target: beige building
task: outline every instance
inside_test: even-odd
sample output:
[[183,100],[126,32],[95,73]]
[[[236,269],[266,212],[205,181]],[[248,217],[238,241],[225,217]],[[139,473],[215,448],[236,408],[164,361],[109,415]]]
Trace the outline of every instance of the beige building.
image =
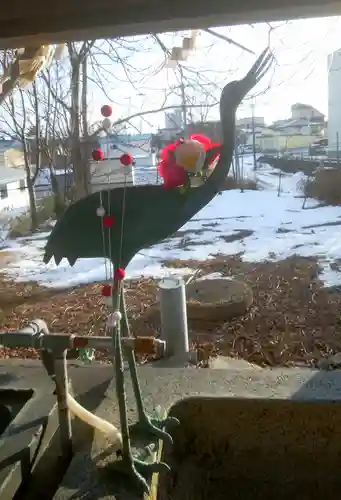
[[256,127],[265,127],[265,121],[264,117],[245,117],[236,120],[236,126],[240,128],[251,129],[252,129],[254,123],[255,128]]
[[[280,151],[293,149],[308,148],[315,140],[325,137],[326,125],[324,114],[315,109],[313,106],[298,103],[291,106],[291,117],[287,119],[277,120],[269,127],[258,125],[255,128],[255,137],[256,147],[262,150],[270,149]],[[246,128],[247,138],[247,144],[252,146],[253,140],[251,131]]]
[[0,150],[0,168],[15,167],[23,167],[25,163],[24,162],[24,156],[23,152],[19,149],[15,148],[11,148],[4,150]]
[[324,121],[325,115],[312,106],[310,105],[299,103],[297,103],[291,106],[291,116],[293,120],[305,120],[309,121],[314,122]]

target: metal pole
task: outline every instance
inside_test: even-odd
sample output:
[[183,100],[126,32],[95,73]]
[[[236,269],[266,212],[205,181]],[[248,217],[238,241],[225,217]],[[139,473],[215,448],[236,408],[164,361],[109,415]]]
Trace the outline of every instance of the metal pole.
[[254,98],[252,98],[251,111],[252,109],[252,134],[253,154],[253,165],[255,171],[257,166],[256,149],[255,128],[255,122],[254,109],[255,107]]
[[179,65],[180,81],[181,101],[183,119],[182,117],[183,125],[184,135],[186,138],[188,134],[187,127],[187,114],[186,99],[184,81],[183,75],[183,71],[181,65]]
[[69,459],[72,455],[73,451],[72,446],[72,433],[71,418],[67,403],[67,395],[69,387],[67,368],[66,351],[61,352],[63,353],[59,353],[58,357],[55,357],[54,364],[55,375],[56,393],[58,406],[59,424],[60,439],[62,456],[65,459]]
[[[60,352],[64,350],[85,348],[92,349],[112,349],[112,339],[109,337],[104,337],[96,336],[88,337],[72,335],[58,334],[53,334],[37,335],[34,329],[36,325],[32,323],[30,326],[18,332],[0,332],[0,346],[13,348],[18,347],[33,347],[38,349],[47,350],[52,354]],[[164,351],[164,342],[154,337],[153,344],[160,357]],[[131,348],[135,348],[135,344],[139,340],[131,337],[123,337],[122,342],[124,346],[126,345]]]
[[336,132],[336,148],[337,162],[337,166],[339,166],[339,132]]
[[167,357],[174,356],[182,356],[189,353],[189,346],[186,303],[185,284],[183,278],[173,277],[169,277],[162,279],[159,283],[159,291],[161,322],[161,340],[166,341],[166,353]]

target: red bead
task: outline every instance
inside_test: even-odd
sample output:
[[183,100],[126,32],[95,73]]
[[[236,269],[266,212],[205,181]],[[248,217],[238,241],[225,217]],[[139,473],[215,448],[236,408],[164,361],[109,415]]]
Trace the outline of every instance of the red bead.
[[120,268],[119,268],[115,270],[114,276],[114,280],[117,281],[122,281],[125,277],[126,273],[124,269]]
[[122,165],[127,166],[132,165],[134,161],[134,159],[130,153],[125,153],[121,155],[120,160],[120,161]]
[[104,152],[99,148],[92,151],[92,157],[94,161],[102,161],[104,158]]
[[104,297],[110,297],[112,294],[112,289],[110,285],[103,285],[103,286],[101,290],[101,295]]
[[105,215],[103,218],[103,223],[104,227],[112,227],[114,225],[115,221],[115,220],[114,216],[110,215]]
[[106,117],[110,117],[112,114],[112,107],[109,105],[103,105],[101,108],[101,112],[102,116]]

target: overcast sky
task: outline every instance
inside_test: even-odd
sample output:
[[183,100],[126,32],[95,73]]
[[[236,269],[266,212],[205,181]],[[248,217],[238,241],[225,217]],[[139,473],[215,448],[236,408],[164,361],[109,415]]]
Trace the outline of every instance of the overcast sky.
[[[341,47],[341,19],[337,17],[292,21],[285,23],[271,24],[275,27],[269,35],[269,26],[265,24],[238,26],[230,28],[216,28],[217,31],[226,35],[259,54],[269,43],[276,56],[276,67],[263,81],[257,90],[261,93],[270,83],[270,90],[256,99],[256,115],[265,117],[267,123],[290,116],[290,106],[297,102],[310,104],[326,114],[328,110],[327,75],[327,55]],[[197,70],[211,95],[210,103],[218,99],[221,86],[229,80],[243,76],[255,60],[255,56],[202,32],[198,41],[198,48],[184,64],[186,78],[193,78]],[[145,53],[137,53],[132,62],[137,69],[137,73],[147,67],[151,68],[136,92],[124,83],[120,85],[115,84],[113,89],[107,88],[109,96],[113,99],[115,117],[136,113],[141,110],[155,109],[163,104],[165,89],[178,84],[178,78],[172,69],[159,70],[164,55],[158,46],[147,42]],[[145,131],[153,124],[154,128],[164,125],[164,114],[160,113],[152,118],[149,115],[147,122],[136,119],[134,123],[139,129],[142,125]],[[99,109],[104,100],[94,90],[90,96],[90,107],[93,117],[100,118]],[[180,44],[185,33],[160,35],[162,40],[168,48]],[[200,89],[195,91],[192,84],[186,80],[187,91],[192,97],[194,92],[197,103],[205,102],[205,97],[201,95]],[[239,116],[250,116],[250,100],[238,110]],[[211,109],[208,117],[213,119],[218,117],[218,107]],[[180,104],[180,97],[173,96],[167,101],[171,104]],[[198,116],[193,112],[194,119]]]

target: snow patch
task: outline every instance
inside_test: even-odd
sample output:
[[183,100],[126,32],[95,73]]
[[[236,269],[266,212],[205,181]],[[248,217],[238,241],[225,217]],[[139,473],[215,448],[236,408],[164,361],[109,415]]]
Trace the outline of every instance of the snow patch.
[[[244,191],[236,190],[226,191],[217,196],[173,237],[138,254],[127,268],[127,278],[135,278],[143,276],[162,277],[174,274],[192,275],[194,270],[189,268],[177,269],[168,268],[164,262],[175,259],[203,261],[218,254],[231,255],[241,253],[244,260],[258,262],[268,260],[280,260],[296,254],[303,256],[317,256],[323,269],[322,278],[327,285],[341,284],[341,273],[336,269],[331,269],[330,264],[341,257],[341,207],[319,207],[315,200],[308,200],[303,210],[303,199],[298,187],[304,178],[303,174],[283,174],[266,165],[262,165],[254,171],[250,159],[245,159],[243,169],[245,177],[256,177],[264,189],[257,191]],[[10,242],[10,246],[20,257],[9,265],[5,272],[21,281],[34,280],[46,285],[56,287],[99,281],[106,279],[110,265],[102,259],[84,259],[76,263],[74,267],[70,267],[64,259],[58,267],[51,262],[46,266],[42,261],[43,251],[48,235],[41,233],[33,237],[18,239],[14,242]]]

